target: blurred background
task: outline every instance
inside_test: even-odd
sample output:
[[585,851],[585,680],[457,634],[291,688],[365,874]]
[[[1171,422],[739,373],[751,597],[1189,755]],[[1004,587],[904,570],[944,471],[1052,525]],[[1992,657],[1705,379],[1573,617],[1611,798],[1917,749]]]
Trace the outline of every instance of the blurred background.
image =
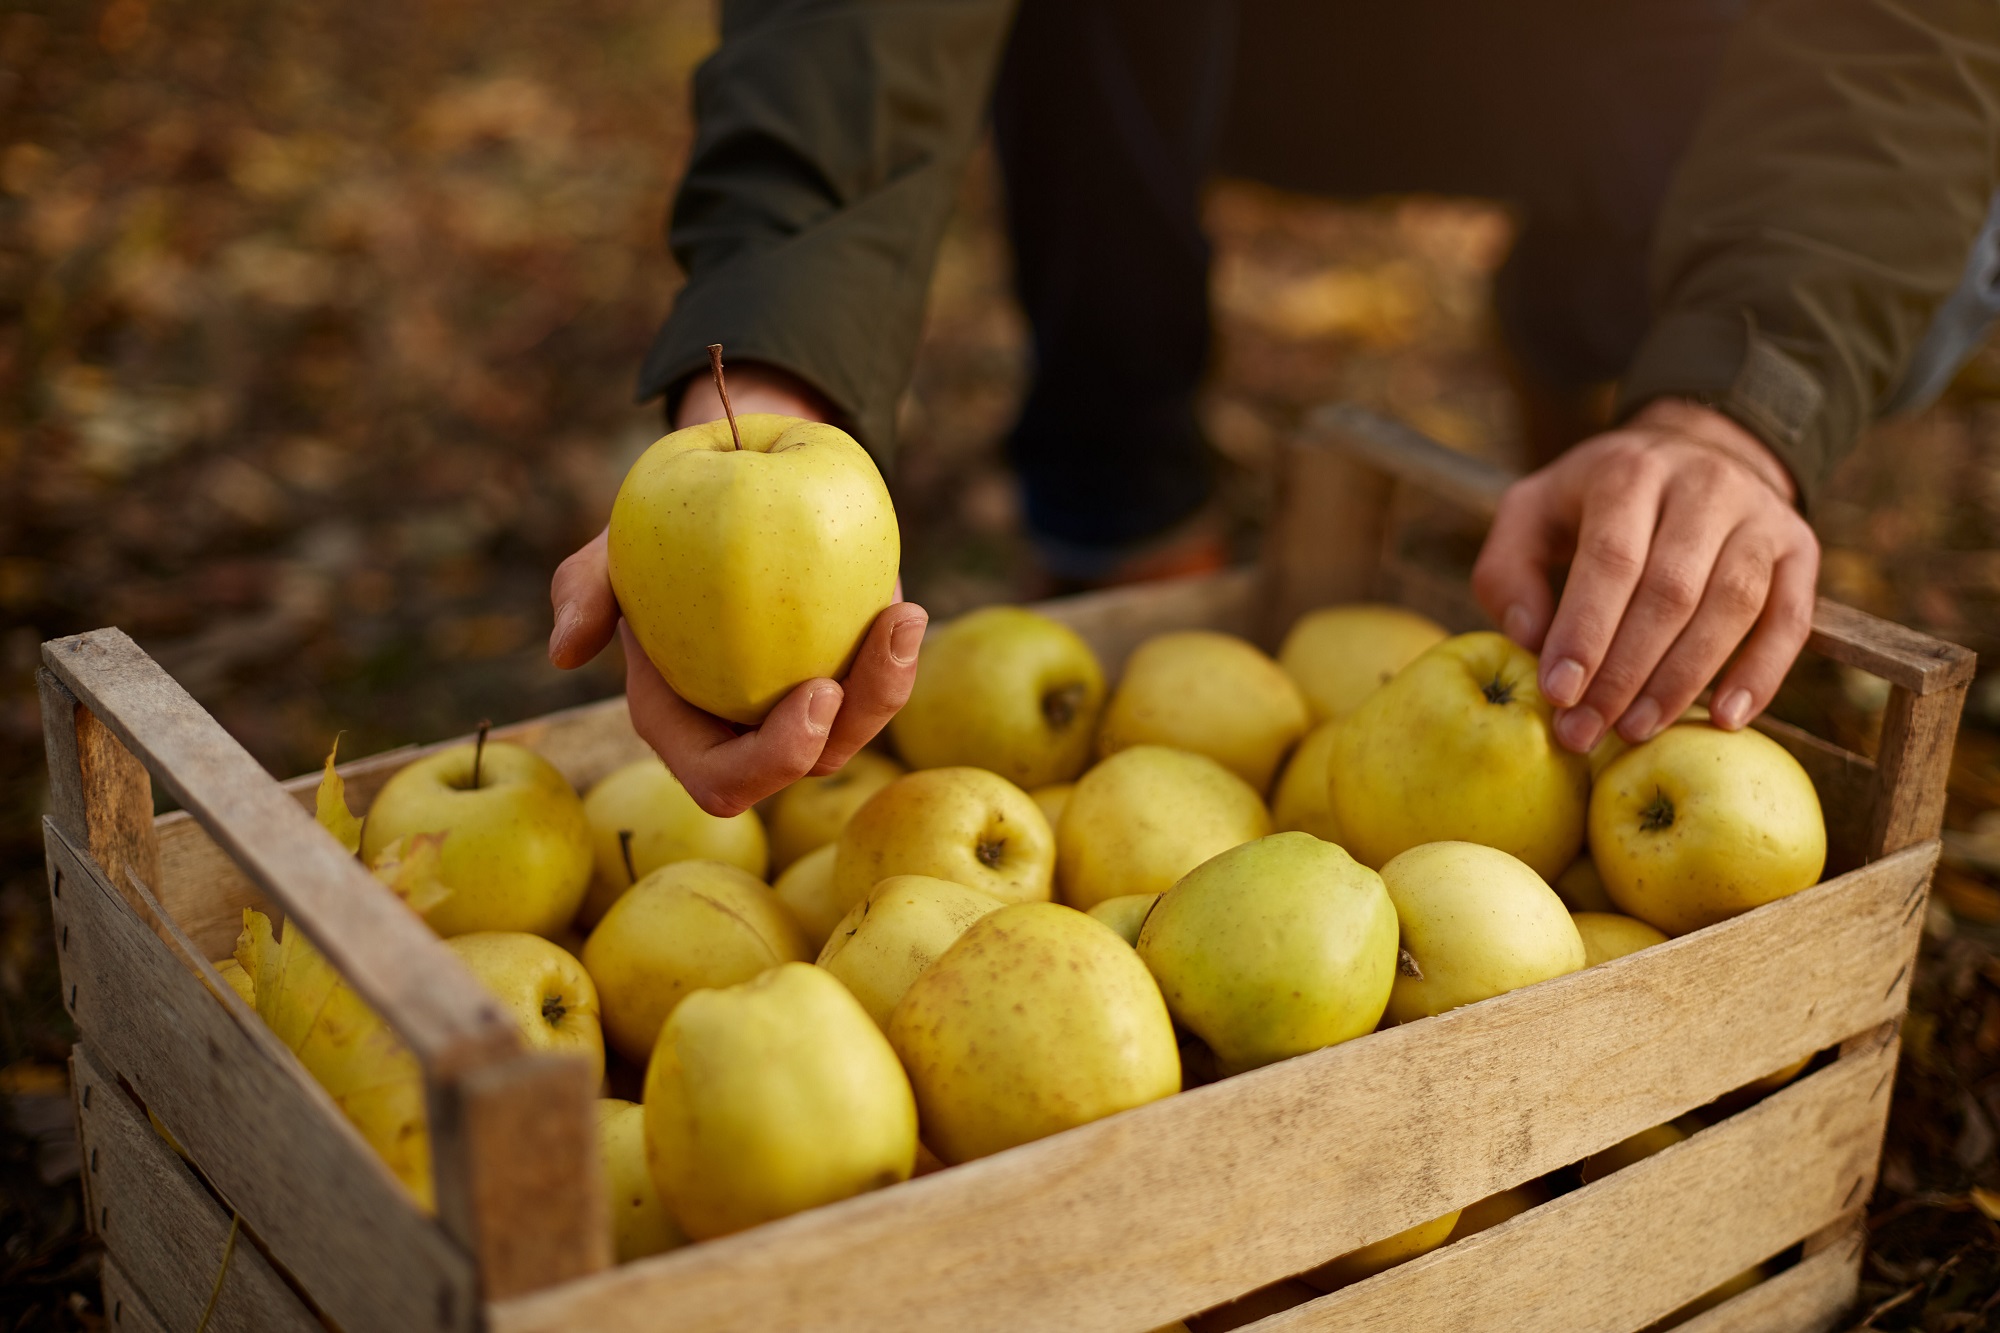
[[[658,406],[630,402],[637,363],[679,280],[661,240],[666,208],[688,143],[687,80],[715,38],[709,0],[577,0],[521,6],[399,0],[310,5],[280,0],[10,0],[0,8],[0,1329],[96,1328],[94,1254],[81,1233],[64,1063],[71,1038],[57,1000],[38,824],[45,792],[34,670],[42,640],[108,624],[127,629],[278,776],[314,769],[337,731],[351,756],[616,694],[623,676],[615,651],[585,671],[558,674],[545,661],[549,572],[602,524],[623,470],[662,431]],[[1504,207],[1431,198],[1332,204],[1224,182],[1209,197],[1219,341],[1205,413],[1244,550],[1253,548],[1277,439],[1312,405],[1341,398],[1380,407],[1463,450],[1516,462],[1524,430],[1489,328],[1488,282],[1513,233]],[[1947,866],[1939,873],[1881,1187],[1866,1292],[1876,1328],[1971,1329],[2000,1323],[2000,673],[1975,686],[1954,768]],[[937,271],[893,484],[905,527],[907,588],[937,616],[1023,595],[1030,573],[999,444],[1026,378],[1025,329],[1012,300],[989,157],[969,171]],[[2000,349],[1988,348],[1934,410],[1877,429],[1817,516],[1829,594],[2000,657]],[[1870,679],[1805,671],[1783,709],[1865,750],[1882,700]]]

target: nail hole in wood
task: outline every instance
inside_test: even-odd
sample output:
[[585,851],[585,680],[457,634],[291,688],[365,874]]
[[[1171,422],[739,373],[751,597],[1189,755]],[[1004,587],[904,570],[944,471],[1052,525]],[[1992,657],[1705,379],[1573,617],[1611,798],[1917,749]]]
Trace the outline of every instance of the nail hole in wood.
[[59,868],[55,875],[52,886],[52,896],[59,899],[63,877],[63,873]]
[[73,1010],[76,1004],[77,996],[77,985],[73,983],[70,989],[68,1007]]
[[86,1084],[82,1091],[81,1099],[83,1107],[88,1108],[90,1104],[91,1090],[91,1086]]
[[100,1208],[99,1233],[101,1234],[105,1231],[108,1225],[108,1206]]
[[59,947],[66,950],[68,934],[69,932],[66,923],[62,928],[60,935]]
[[89,1162],[89,1169],[94,1175],[98,1170],[98,1150],[94,1145],[90,1151]]
[[122,1299],[114,1301],[112,1313],[112,1319],[114,1323],[122,1323]]

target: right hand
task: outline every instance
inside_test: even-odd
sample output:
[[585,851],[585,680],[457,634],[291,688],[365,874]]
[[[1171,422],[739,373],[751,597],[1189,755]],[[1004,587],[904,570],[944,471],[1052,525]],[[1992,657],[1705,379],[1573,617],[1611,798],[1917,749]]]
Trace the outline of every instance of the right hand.
[[[558,566],[550,589],[556,619],[549,646],[550,660],[561,669],[575,669],[595,658],[616,631],[621,635],[627,670],[627,701],[634,729],[651,746],[702,809],[719,817],[733,816],[802,777],[833,772],[879,732],[909,696],[928,615],[921,607],[899,600],[877,615],[844,682],[823,678],[800,683],[755,728],[743,728],[694,707],[673,692],[622,622],[608,576],[607,532],[602,532]],[[746,362],[729,370],[730,397],[738,413],[769,412],[826,421],[831,405],[802,381],[776,368]],[[713,382],[704,377],[692,381],[674,416],[675,429],[721,418],[724,410]]]

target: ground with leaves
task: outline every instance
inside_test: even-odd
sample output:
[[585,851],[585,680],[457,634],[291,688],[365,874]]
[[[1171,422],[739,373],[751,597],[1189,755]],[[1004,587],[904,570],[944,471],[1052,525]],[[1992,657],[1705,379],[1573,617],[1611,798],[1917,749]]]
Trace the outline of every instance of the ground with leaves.
[[[624,467],[658,432],[658,410],[629,402],[636,363],[677,282],[659,239],[687,134],[687,75],[713,39],[707,4],[579,0],[531,6],[45,0],[0,14],[0,735],[0,1328],[95,1327],[93,1257],[79,1227],[61,1066],[69,1039],[57,1001],[36,823],[43,796],[33,669],[40,640],[108,623],[126,627],[277,774],[311,770],[336,730],[351,754],[463,732],[481,717],[517,718],[616,692],[616,656],[566,677],[543,660],[548,571],[600,524]],[[1230,184],[1210,198],[1220,336],[1205,420],[1225,464],[1225,504],[1252,545],[1277,438],[1312,404],[1340,397],[1385,408],[1461,448],[1512,459],[1522,431],[1489,337],[1485,285],[1512,232],[1505,212],[1482,204],[1415,200],[1340,206]],[[1952,834],[1913,1003],[1867,1278],[1875,1328],[1987,1328],[2000,1282],[2000,1041],[2000,690],[1991,676],[1976,691],[1953,782]],[[946,237],[893,485],[908,524],[908,587],[938,615],[1021,593],[1028,572],[999,443],[1028,370],[984,157]],[[1994,654],[2000,651],[2000,354],[1986,353],[1937,410],[1877,432],[1819,513],[1829,593]],[[1881,702],[1867,678],[1812,675],[1786,704],[1867,749]]]

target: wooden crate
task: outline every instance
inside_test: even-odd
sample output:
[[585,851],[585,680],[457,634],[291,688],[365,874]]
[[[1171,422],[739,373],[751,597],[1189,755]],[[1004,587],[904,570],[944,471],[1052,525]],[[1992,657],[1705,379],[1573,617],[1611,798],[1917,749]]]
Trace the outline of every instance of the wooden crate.
[[[211,1329],[550,1330],[1145,1331],[1560,1167],[1818,1051],[1835,1053],[1813,1073],[1667,1151],[1385,1274],[1256,1323],[1257,1330],[1636,1330],[1752,1265],[1791,1251],[1798,1262],[1685,1327],[1700,1332],[1827,1329],[1851,1301],[1939,824],[1948,756],[1973,659],[1964,650],[1822,601],[1809,650],[1890,682],[1888,710],[1874,761],[1782,724],[1765,724],[1812,772],[1829,817],[1834,877],[1810,890],[1640,954],[1227,1080],[930,1177],[612,1270],[581,1064],[530,1054],[451,953],[316,827],[308,811],[316,774],[279,785],[121,632],[101,631],[45,644],[42,686],[53,795],[44,830],[66,1002],[81,1035],[74,1064],[91,1221],[107,1245],[105,1289],[113,1328],[192,1328],[236,1233]],[[1386,549],[1397,489],[1427,492],[1489,517],[1506,477],[1377,418],[1335,407],[1289,442],[1263,569],[1069,599],[1045,608],[1085,634],[1114,673],[1138,640],[1168,628],[1209,625],[1263,638],[1313,604],[1386,594],[1464,628],[1481,622],[1462,581]],[[245,905],[279,912],[303,929],[414,1049],[426,1077],[439,1211],[423,1213],[207,961],[229,955]],[[496,732],[540,750],[581,787],[643,751],[616,699]],[[357,806],[416,750],[344,767]],[[186,811],[154,818],[153,781]],[[142,1107],[174,1134],[185,1159],[148,1130]]]

